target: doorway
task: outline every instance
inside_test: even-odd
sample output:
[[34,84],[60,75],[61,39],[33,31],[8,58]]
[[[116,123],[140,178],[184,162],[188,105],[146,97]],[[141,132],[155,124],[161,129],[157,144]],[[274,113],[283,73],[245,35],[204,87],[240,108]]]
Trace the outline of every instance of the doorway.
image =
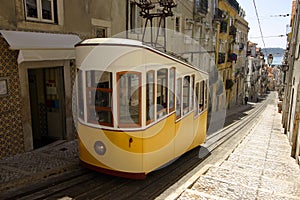
[[33,145],[35,149],[44,146],[53,142],[61,139],[65,139],[66,128],[65,121],[65,105],[64,86],[64,82],[63,67],[53,67],[55,68],[50,68],[28,69],[29,91],[30,97],[31,117],[32,127]]

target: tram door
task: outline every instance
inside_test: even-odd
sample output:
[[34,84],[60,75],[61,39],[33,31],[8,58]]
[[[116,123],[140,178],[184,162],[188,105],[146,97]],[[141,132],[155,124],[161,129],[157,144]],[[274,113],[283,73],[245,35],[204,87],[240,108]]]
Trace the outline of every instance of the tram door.
[[28,69],[29,90],[30,94],[31,118],[32,124],[33,144],[34,148],[38,148],[46,145],[60,139],[65,139],[65,105],[64,90],[63,67],[57,67],[53,68]]

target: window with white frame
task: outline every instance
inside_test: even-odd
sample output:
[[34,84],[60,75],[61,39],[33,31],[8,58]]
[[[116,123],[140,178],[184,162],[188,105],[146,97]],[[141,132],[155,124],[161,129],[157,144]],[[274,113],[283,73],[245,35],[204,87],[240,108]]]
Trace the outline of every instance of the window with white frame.
[[96,28],[95,29],[95,36],[98,38],[106,38],[107,36],[107,32],[106,28],[98,27]]
[[180,32],[181,32],[181,18],[178,16],[176,16],[175,19],[175,31]]
[[56,10],[57,3],[56,5],[56,0],[26,0],[24,1],[25,5],[25,10],[26,20],[40,21],[43,22],[55,23],[56,16],[55,18]]

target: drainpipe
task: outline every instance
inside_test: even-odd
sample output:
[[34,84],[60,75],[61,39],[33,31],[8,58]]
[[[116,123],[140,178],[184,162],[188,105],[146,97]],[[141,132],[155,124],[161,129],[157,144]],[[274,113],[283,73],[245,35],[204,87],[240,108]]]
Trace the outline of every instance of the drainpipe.
[[126,18],[125,16],[126,22],[126,39],[128,39],[128,32],[129,26],[128,22],[129,18],[129,0],[126,0]]

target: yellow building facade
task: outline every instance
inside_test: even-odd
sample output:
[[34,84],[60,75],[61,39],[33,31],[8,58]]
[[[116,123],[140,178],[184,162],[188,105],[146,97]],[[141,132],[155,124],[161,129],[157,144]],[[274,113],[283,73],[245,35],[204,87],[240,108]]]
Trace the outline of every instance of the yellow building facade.
[[242,71],[245,67],[246,53],[246,45],[249,27],[248,29],[248,24],[244,18],[244,11],[240,7],[236,0],[219,0],[219,7],[220,17],[218,29],[216,49],[216,61],[220,76],[223,77],[223,82],[225,90],[224,96],[220,95],[219,100],[219,108],[230,108],[232,104],[236,103],[237,104],[242,103],[243,93],[243,86]]

